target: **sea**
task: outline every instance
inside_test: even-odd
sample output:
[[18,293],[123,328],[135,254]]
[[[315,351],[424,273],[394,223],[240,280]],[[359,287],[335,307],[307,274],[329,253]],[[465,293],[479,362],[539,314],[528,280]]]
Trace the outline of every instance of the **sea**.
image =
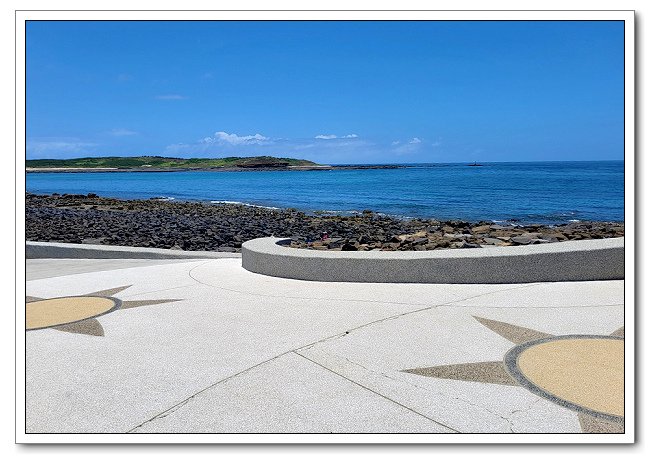
[[401,218],[431,218],[445,220],[485,221],[554,224],[581,221],[624,221],[624,161],[524,162],[483,163],[479,166],[471,166],[466,163],[438,164],[409,164],[397,169],[361,169],[355,170],[217,172],[211,171],[63,173],[26,173],[26,192],[41,194],[63,193],[76,194],[96,193],[101,196],[124,199],[147,199],[155,197],[165,201],[200,201],[218,203],[238,203],[267,208],[294,208],[310,214],[330,214],[353,215],[367,210]]

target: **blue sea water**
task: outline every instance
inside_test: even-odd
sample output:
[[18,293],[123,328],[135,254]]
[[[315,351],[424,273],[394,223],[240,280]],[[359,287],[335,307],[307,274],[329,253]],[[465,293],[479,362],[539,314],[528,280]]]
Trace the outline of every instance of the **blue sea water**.
[[296,208],[307,212],[324,211],[346,214],[367,210],[402,217],[505,221],[516,219],[523,223],[560,223],[579,220],[624,221],[624,161],[602,161],[598,162],[546,162],[488,163],[475,167],[464,164],[417,164],[398,169],[308,171],[216,172],[157,172],[55,173],[30,173],[26,175],[26,191],[33,193],[95,193],[101,196],[127,199],[165,197],[175,200],[193,200],[242,203],[275,208]]

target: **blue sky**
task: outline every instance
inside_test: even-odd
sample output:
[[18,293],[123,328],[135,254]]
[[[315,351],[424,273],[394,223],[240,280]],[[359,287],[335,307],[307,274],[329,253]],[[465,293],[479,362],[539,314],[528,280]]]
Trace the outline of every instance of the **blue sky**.
[[150,155],[213,157],[265,155],[298,157],[326,163],[375,163],[623,159],[623,129],[624,63],[623,22],[600,21],[586,22],[425,22],[45,22],[27,24],[27,158]]

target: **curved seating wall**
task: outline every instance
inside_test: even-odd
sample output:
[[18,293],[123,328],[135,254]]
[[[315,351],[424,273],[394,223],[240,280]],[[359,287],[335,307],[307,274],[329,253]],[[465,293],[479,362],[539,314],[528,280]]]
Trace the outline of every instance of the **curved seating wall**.
[[252,272],[278,277],[316,281],[471,284],[500,283],[520,283],[554,281],[611,280],[624,278],[624,238],[574,241],[522,246],[469,249],[450,249],[430,251],[361,251],[357,252],[325,251],[289,248],[281,245],[289,240],[270,237],[252,240],[244,243],[242,249],[242,266]]

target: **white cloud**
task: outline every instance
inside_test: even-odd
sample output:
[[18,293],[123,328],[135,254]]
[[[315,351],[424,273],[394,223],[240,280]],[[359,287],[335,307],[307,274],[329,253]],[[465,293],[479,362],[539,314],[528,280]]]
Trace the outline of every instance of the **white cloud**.
[[49,138],[33,138],[27,140],[26,147],[26,155],[31,158],[48,157],[58,158],[65,157],[72,155],[84,155],[89,154],[93,151],[91,149],[98,145],[95,143],[85,142],[78,139],[65,138],[61,139]]
[[237,156],[286,156],[311,160],[324,163],[344,163],[403,162],[408,158],[415,160],[425,153],[425,146],[429,151],[432,140],[415,137],[391,141],[390,139],[382,141],[365,138],[352,133],[346,135],[324,134],[308,138],[268,137],[258,133],[247,135],[218,131],[214,135],[192,142],[167,145],[164,154],[172,156],[195,156],[214,157]]
[[134,131],[127,129],[121,128],[117,128],[119,129],[113,129],[108,133],[111,135],[117,137],[128,136],[137,135],[138,133]]
[[246,135],[240,136],[235,133],[229,133],[222,131],[218,131],[211,136],[203,138],[194,143],[179,143],[168,145],[165,149],[164,154],[169,155],[194,155],[217,156],[253,156],[261,154],[271,154],[269,146],[277,146],[276,140],[257,133],[253,135]]
[[358,134],[351,134],[345,135],[340,137],[334,134],[329,134],[331,135],[318,135],[314,138],[318,139],[329,140],[341,138],[341,139],[345,139],[358,138]]
[[411,154],[419,151],[422,141],[419,137],[414,137],[404,144],[399,141],[394,141],[390,144],[393,148],[392,151],[398,155],[402,155]]
[[380,147],[371,141],[358,137],[339,137],[322,139],[306,138],[294,138],[268,137],[258,133],[251,135],[242,135],[220,131],[211,136],[203,138],[193,143],[182,142],[169,145],[165,148],[164,154],[171,156],[197,156],[214,157],[237,156],[288,156],[309,159],[320,162],[327,162],[349,163],[370,161],[372,156],[379,153]]
[[161,95],[155,96],[155,99],[160,100],[183,100],[187,98],[187,97],[181,95],[175,94],[169,94],[165,95]]
[[211,144],[248,145],[267,145],[273,143],[269,137],[266,137],[258,133],[254,135],[239,136],[235,133],[229,134],[226,132],[220,131],[215,133],[213,137],[207,137],[201,140],[202,143]]

